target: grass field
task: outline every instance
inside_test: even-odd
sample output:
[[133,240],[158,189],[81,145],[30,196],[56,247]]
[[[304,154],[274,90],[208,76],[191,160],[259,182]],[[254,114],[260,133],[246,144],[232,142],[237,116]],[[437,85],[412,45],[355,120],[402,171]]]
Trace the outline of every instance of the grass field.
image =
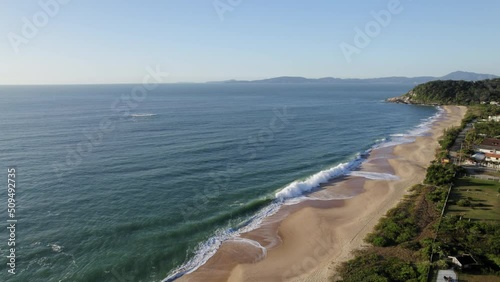
[[[452,215],[460,215],[468,219],[477,220],[500,221],[500,197],[499,192],[500,186],[500,182],[491,181],[468,178],[460,178],[452,189],[448,203],[447,210],[447,214]],[[460,206],[459,204],[465,202],[467,206]]]
[[500,177],[500,172],[485,170],[487,171],[482,172],[483,174],[496,177]]
[[461,274],[461,272],[458,276],[458,282],[500,282],[500,278],[499,276],[487,275],[473,275]]

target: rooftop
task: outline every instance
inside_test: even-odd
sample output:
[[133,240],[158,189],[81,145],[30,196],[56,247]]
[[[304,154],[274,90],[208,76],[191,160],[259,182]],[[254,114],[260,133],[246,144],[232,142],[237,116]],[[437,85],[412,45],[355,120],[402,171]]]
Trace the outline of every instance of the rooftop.
[[477,264],[477,262],[471,255],[467,254],[462,254],[464,255],[454,256],[449,256],[449,258],[453,258],[457,259],[460,263],[460,264],[464,266],[467,265]]
[[500,158],[500,154],[487,153],[483,154],[487,157],[494,158]]
[[498,150],[500,150],[500,139],[490,138],[485,138],[481,144],[479,146],[481,147],[494,148]]

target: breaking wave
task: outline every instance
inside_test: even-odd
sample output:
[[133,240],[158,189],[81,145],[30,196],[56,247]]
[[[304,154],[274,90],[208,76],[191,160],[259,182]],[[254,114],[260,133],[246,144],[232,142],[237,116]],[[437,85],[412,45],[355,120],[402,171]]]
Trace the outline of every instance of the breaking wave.
[[[257,213],[234,228],[220,229],[209,239],[199,244],[194,253],[193,257],[180,266],[170,272],[168,276],[161,282],[171,282],[182,276],[193,272],[209,260],[213,256],[224,241],[231,240],[240,241],[251,245],[261,250],[262,257],[266,257],[267,249],[256,241],[248,239],[241,238],[240,234],[251,231],[259,227],[264,219],[276,213],[283,205],[294,204],[306,199],[305,194],[312,192],[322,184],[339,177],[349,175],[363,177],[368,179],[381,180],[395,180],[400,179],[396,176],[391,174],[370,172],[356,171],[366,159],[370,152],[376,148],[382,148],[412,142],[419,136],[425,136],[429,131],[433,122],[442,116],[444,111],[441,107],[437,107],[439,111],[434,115],[425,119],[419,125],[405,133],[391,135],[390,138],[383,138],[376,141],[372,148],[362,153],[357,153],[352,160],[338,164],[332,167],[316,173],[302,180],[296,180],[276,192],[269,204],[260,209]],[[134,115],[150,116],[155,114],[136,114]]]
[[131,114],[128,116],[133,117],[150,117],[155,116],[158,114],[148,113],[138,113],[134,114]]

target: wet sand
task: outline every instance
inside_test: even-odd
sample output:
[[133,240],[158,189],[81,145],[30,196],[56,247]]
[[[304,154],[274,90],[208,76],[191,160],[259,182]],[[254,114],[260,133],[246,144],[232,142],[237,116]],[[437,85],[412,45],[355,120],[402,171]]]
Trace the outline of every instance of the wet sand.
[[373,150],[368,159],[361,167],[360,172],[376,172],[396,175],[399,179],[380,179],[374,180],[356,176],[347,176],[323,185],[319,191],[309,195],[316,198],[327,198],[333,195],[344,200],[308,200],[295,205],[284,206],[275,214],[264,221],[260,228],[244,234],[240,240],[225,241],[215,255],[193,273],[181,277],[178,281],[328,281],[335,273],[335,268],[338,264],[351,258],[351,251],[364,247],[363,239],[383,215],[400,201],[412,186],[421,182],[424,178],[426,168],[434,158],[440,136],[444,128],[459,125],[466,111],[466,107],[446,106],[444,115],[433,123],[429,136],[417,137],[415,142]]

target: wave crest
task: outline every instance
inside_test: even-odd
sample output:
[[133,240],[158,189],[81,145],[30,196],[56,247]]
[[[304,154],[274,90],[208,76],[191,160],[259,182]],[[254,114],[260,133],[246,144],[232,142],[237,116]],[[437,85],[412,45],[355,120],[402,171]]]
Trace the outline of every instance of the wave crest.
[[263,207],[253,216],[235,228],[231,228],[224,230],[218,230],[215,235],[204,242],[201,242],[196,249],[193,257],[169,273],[167,277],[161,282],[168,282],[173,281],[182,276],[191,273],[207,262],[209,258],[213,256],[222,243],[227,240],[240,240],[262,250],[262,257],[266,256],[267,250],[265,246],[262,246],[256,241],[241,238],[239,235],[255,229],[259,227],[264,219],[274,214],[284,205],[297,203],[302,200],[301,196],[312,191],[320,186],[320,184],[328,182],[335,178],[345,175],[359,176],[371,179],[392,180],[400,179],[396,176],[391,174],[355,171],[366,159],[372,149],[398,145],[405,143],[413,142],[417,136],[422,136],[429,132],[431,124],[442,116],[445,110],[438,106],[438,112],[434,115],[426,119],[422,120],[422,123],[403,134],[394,134],[389,138],[384,138],[376,141],[374,146],[370,149],[361,154],[357,154],[353,160],[339,164],[335,166],[312,175],[303,180],[294,181],[275,193],[275,199],[272,200],[269,205]]
[[134,114],[131,114],[128,116],[133,117],[150,117],[155,116],[158,114],[150,113],[138,113]]
[[[321,171],[315,174],[310,176],[302,181],[295,181],[291,183],[275,194],[276,199],[282,201],[300,196],[306,193],[310,192],[314,189],[320,186],[320,184],[325,183],[333,179],[347,174],[354,169],[360,166],[365,159],[361,154],[358,154],[355,159],[349,162],[342,163],[326,170]],[[369,151],[365,152],[368,153]]]

